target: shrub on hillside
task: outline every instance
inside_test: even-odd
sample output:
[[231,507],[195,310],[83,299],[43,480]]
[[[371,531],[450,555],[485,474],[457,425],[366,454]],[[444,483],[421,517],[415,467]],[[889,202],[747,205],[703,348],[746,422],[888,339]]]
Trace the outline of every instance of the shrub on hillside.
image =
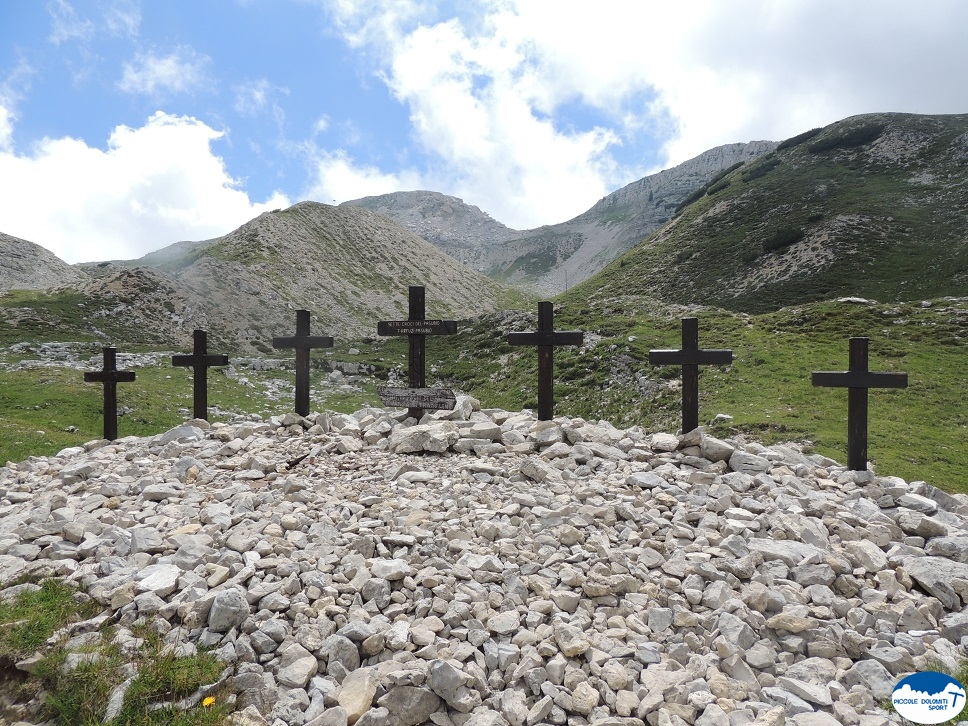
[[745,162],[740,161],[717,173],[707,182],[684,199],[675,209],[674,216],[677,216],[684,209],[707,194],[712,194],[725,188],[729,183],[727,182],[718,187],[718,185],[728,174],[744,165]]
[[810,130],[789,138],[779,144],[776,150],[779,151],[785,149],[794,147],[819,134],[823,130],[821,126]]
[[852,148],[873,142],[881,135],[886,125],[882,123],[874,123],[848,129],[832,134],[813,143],[808,148],[811,153],[818,153],[837,148]]
[[749,169],[742,174],[743,182],[747,183],[763,176],[770,171],[780,165],[780,159],[773,156],[769,156],[765,160]]
[[706,186],[710,187],[714,185],[732,172],[744,165],[745,161],[740,161],[717,173],[707,182]]
[[798,227],[790,226],[778,229],[770,236],[762,241],[762,246],[763,252],[767,253],[787,247],[801,240],[805,235],[804,230]]
[[708,187],[705,193],[710,196],[726,188],[730,185],[730,180],[727,179],[723,179]]
[[687,207],[705,195],[707,187],[704,185],[696,190],[684,199],[675,209],[675,215],[679,214]]

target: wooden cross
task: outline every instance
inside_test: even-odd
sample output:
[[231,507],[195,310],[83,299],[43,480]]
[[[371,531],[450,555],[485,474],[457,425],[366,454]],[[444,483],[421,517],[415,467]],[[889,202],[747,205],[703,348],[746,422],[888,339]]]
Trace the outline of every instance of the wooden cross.
[[548,301],[538,302],[538,326],[536,332],[513,332],[508,334],[507,341],[512,346],[536,346],[538,351],[538,420],[552,420],[554,416],[554,402],[553,387],[554,383],[553,364],[554,347],[564,345],[582,345],[584,334],[580,331],[555,331],[553,319],[553,303]]
[[[457,322],[450,320],[425,320],[425,288],[421,286],[410,286],[408,293],[408,321],[378,321],[378,335],[387,336],[396,336],[407,335],[409,339],[408,378],[410,388],[423,390],[426,386],[426,369],[425,340],[427,335],[451,335],[457,333]],[[408,408],[408,415],[420,420],[424,412],[424,408]]]
[[135,373],[131,371],[118,371],[116,361],[116,347],[102,347],[103,365],[102,371],[84,372],[84,382],[101,382],[103,386],[103,438],[112,441],[117,439],[117,382],[131,382],[135,380]]
[[812,382],[813,386],[830,387],[848,387],[848,468],[857,471],[867,470],[868,452],[868,392],[870,388],[905,388],[909,385],[907,373],[869,372],[869,337],[851,337],[849,341],[849,370],[845,372],[812,372]]
[[682,369],[682,432],[686,433],[699,427],[699,365],[723,365],[731,363],[733,358],[731,349],[700,349],[698,341],[698,318],[683,318],[681,322],[682,346],[680,350],[650,350],[649,361],[651,365],[680,365]]
[[207,393],[207,371],[209,367],[228,365],[229,359],[224,355],[207,354],[207,331],[196,329],[193,334],[194,342],[192,354],[172,355],[172,365],[179,367],[192,367],[194,371],[193,391],[194,395],[194,418],[207,420],[208,416]]
[[310,336],[310,312],[306,310],[296,310],[296,332],[294,337],[274,337],[272,341],[273,348],[280,349],[295,349],[295,412],[304,417],[309,415],[310,409],[310,353],[312,349],[333,348],[334,341],[332,337]]

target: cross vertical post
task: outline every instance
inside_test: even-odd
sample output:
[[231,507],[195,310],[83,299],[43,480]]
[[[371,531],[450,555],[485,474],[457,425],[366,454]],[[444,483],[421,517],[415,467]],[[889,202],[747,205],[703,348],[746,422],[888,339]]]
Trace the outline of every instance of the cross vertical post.
[[908,377],[906,373],[869,372],[869,337],[851,337],[849,341],[849,357],[848,372],[812,372],[812,385],[823,387],[848,387],[848,468],[855,471],[866,471],[868,462],[868,394],[870,388],[906,388],[908,384]]
[[[848,467],[854,470],[867,469],[868,453],[869,405],[868,388],[848,387]],[[866,373],[869,369],[869,338],[850,338],[849,343],[849,356],[848,367],[849,371]]]
[[272,346],[277,349],[295,349],[295,400],[294,409],[297,414],[304,417],[309,415],[310,409],[310,357],[312,349],[333,347],[333,337],[310,336],[310,314],[308,310],[296,310],[296,332],[294,337],[273,337]]
[[537,347],[538,357],[538,420],[546,421],[554,419],[554,366],[553,359],[555,346],[566,345],[581,345],[583,341],[583,333],[579,331],[554,331],[553,303],[549,301],[538,302],[538,326],[536,332],[513,332],[508,334],[507,341],[509,345],[533,346]]
[[[410,388],[419,389],[426,387],[426,340],[424,335],[410,334],[408,338],[408,383]],[[408,321],[425,321],[425,288],[421,286],[410,286],[408,292]],[[409,408],[408,415],[419,421],[425,412],[423,408]]]
[[207,372],[209,367],[228,365],[229,359],[226,355],[207,354],[207,331],[195,329],[193,335],[193,354],[172,355],[172,365],[178,367],[192,367],[194,372],[193,389],[194,418],[207,420],[208,416],[207,389]]
[[84,382],[101,382],[103,386],[103,438],[112,441],[117,439],[117,382],[130,382],[135,380],[135,373],[131,371],[117,371],[116,347],[102,347],[103,361],[102,371],[84,372]]
[[724,365],[732,362],[732,350],[724,349],[700,349],[698,341],[698,318],[691,317],[681,319],[681,335],[682,345],[680,350],[650,350],[649,361],[651,365],[680,365],[682,380],[682,430],[684,434],[699,427],[699,365]]
[[[409,389],[379,388],[378,393],[385,401],[398,401],[404,398],[414,401],[422,399],[428,402],[428,407],[442,408],[447,403],[452,409],[454,400],[451,394],[446,402],[438,393],[443,393],[443,389],[426,389],[426,335],[451,335],[457,332],[456,320],[425,320],[425,288],[421,286],[410,286],[408,292],[408,319],[404,321],[378,321],[378,336],[408,336],[408,377]],[[407,415],[415,418],[419,421],[426,410],[422,407],[409,406]]]

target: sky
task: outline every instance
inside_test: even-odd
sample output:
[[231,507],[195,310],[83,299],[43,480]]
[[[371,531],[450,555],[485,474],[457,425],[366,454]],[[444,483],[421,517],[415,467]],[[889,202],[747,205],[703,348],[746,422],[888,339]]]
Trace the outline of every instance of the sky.
[[0,231],[44,246],[68,262],[134,258],[178,241],[217,238],[264,212],[308,199],[329,204],[395,191],[427,189],[459,197],[512,228],[528,229],[569,220],[618,188],[722,144],[783,138],[860,113],[892,111],[931,114],[968,113],[968,3],[958,0],[597,0],[485,0],[454,2],[424,0],[0,0]]

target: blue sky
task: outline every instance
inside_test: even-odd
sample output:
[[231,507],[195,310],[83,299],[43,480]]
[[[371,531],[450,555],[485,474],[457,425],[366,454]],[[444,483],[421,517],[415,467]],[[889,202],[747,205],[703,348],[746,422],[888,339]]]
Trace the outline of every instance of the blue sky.
[[957,0],[884,0],[682,1],[663,3],[640,0],[483,0],[473,3],[384,0],[0,0],[0,231],[41,244],[69,262],[135,257],[180,240],[211,238],[225,233],[264,211],[308,199],[329,203],[405,189],[431,189],[459,197],[520,230],[568,220],[625,184],[725,143],[786,137],[851,115],[865,112],[968,113],[968,87],[961,78],[968,67],[968,4]]

